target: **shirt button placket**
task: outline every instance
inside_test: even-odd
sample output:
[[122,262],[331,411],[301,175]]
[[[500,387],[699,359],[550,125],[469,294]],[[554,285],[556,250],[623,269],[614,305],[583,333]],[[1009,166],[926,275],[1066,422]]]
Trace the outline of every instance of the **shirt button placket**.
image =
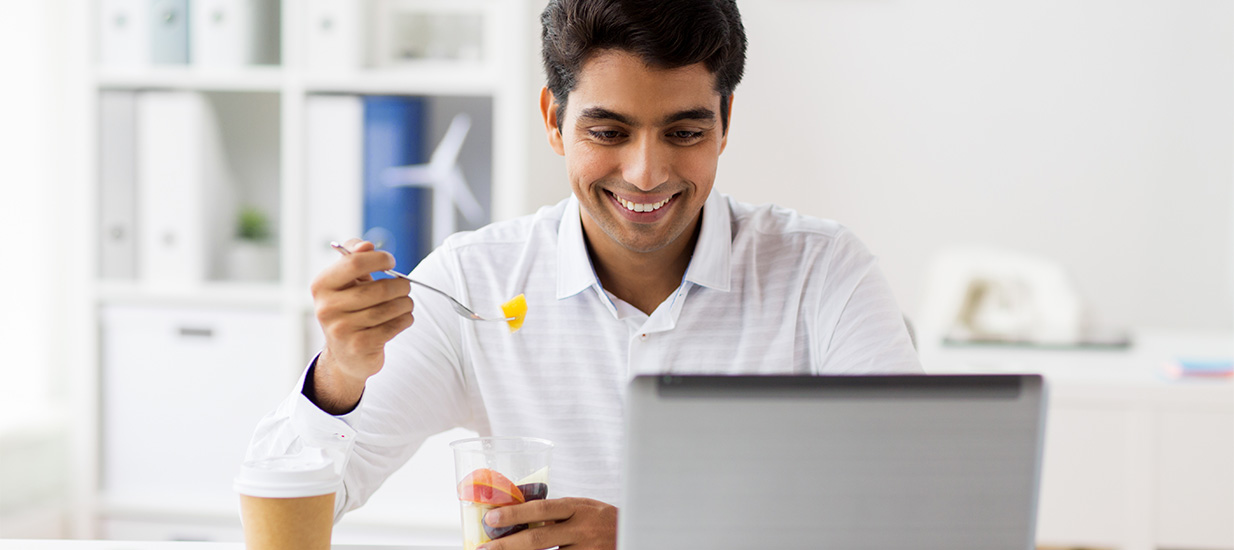
[[629,357],[628,372],[632,375],[645,374],[652,363],[649,359],[651,357],[651,353],[647,344],[649,334],[640,332],[632,334],[629,343]]

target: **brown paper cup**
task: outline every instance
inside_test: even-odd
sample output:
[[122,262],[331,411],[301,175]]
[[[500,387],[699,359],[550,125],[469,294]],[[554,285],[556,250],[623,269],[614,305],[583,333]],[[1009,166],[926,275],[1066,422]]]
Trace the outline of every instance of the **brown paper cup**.
[[330,550],[335,495],[331,493],[312,497],[290,498],[266,498],[240,495],[242,518],[246,548],[253,550]]
[[317,449],[307,449],[296,455],[245,463],[235,481],[235,488],[240,495],[242,520],[246,549],[255,550],[330,550],[336,492],[342,480],[332,461]]

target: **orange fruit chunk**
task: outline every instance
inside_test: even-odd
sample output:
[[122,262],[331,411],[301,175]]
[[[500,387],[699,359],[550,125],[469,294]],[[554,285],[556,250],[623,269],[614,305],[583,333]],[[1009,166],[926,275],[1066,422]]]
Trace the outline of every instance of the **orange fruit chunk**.
[[458,488],[459,500],[496,506],[501,506],[524,503],[525,499],[520,489],[511,481],[502,474],[487,468],[482,468],[469,473],[459,484]]
[[513,317],[514,319],[507,321],[511,333],[515,332],[521,328],[524,322],[528,306],[524,294],[519,295],[503,304],[501,308],[506,318]]

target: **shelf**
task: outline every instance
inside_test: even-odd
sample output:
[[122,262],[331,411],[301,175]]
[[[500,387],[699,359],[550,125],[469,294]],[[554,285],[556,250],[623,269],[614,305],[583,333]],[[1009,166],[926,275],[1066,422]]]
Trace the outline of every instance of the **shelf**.
[[136,69],[102,68],[97,73],[99,87],[103,89],[135,90],[144,89],[157,89],[203,91],[247,92],[280,92],[284,84],[282,67],[250,67],[235,69],[204,68],[188,66],[168,66]]
[[159,305],[254,308],[262,309],[277,308],[282,305],[283,289],[278,283],[209,282],[199,287],[169,288],[161,288],[151,287],[138,282],[99,282],[98,287],[99,300],[104,304]]
[[[367,70],[306,75],[303,79],[305,91],[312,93],[327,93],[411,95],[477,96],[492,95],[497,88],[497,79],[493,72],[480,66],[460,66],[452,64],[426,63],[403,69]],[[240,69],[219,69],[185,66],[138,69],[102,68],[97,73],[98,87],[102,89],[125,90],[143,90],[148,89],[229,92],[282,92],[289,82],[281,67],[252,67]]]
[[497,88],[497,79],[494,73],[479,66],[462,66],[451,64],[425,63],[404,69],[390,69],[359,71],[348,73],[305,75],[304,82],[306,91],[313,93],[342,93],[365,94],[469,96],[480,96],[493,94]]

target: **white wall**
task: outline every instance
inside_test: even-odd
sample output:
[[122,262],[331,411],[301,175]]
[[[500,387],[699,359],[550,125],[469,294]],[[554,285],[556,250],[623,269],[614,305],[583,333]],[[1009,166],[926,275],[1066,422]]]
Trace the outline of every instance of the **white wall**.
[[73,405],[93,394],[82,376],[69,376],[71,363],[82,361],[88,344],[65,335],[89,334],[91,309],[83,307],[85,288],[75,270],[94,270],[83,217],[82,182],[93,166],[85,147],[85,90],[86,46],[82,31],[85,15],[78,0],[46,0],[8,3],[0,24],[0,239],[5,242],[0,258],[0,383],[5,391],[5,411],[0,420],[0,534],[19,538],[63,535],[69,529],[66,513],[75,502],[69,487],[91,488],[77,479],[76,470],[66,471],[70,450],[92,449],[90,442],[75,438],[68,420],[75,412]]
[[58,304],[56,286],[65,279],[58,273],[66,263],[57,259],[60,239],[65,237],[55,211],[55,189],[61,181],[54,144],[59,122],[54,106],[63,96],[57,82],[59,65],[51,63],[51,11],[45,2],[18,2],[6,7],[6,15],[0,19],[0,66],[5,84],[0,85],[0,182],[0,236],[6,243],[0,257],[0,294],[0,350],[4,350],[0,365],[0,380],[5,381],[6,419],[15,421],[24,412],[45,402],[51,393],[50,372],[53,353],[53,332]]
[[1059,259],[1071,270],[1100,318],[1117,325],[1223,329],[1232,328],[1231,224],[1234,147],[1234,4],[1225,0],[1037,0],[1030,2],[991,2],[983,0],[852,1],[748,0],[740,3],[750,43],[745,82],[737,90],[730,146],[722,159],[718,188],[750,202],[775,202],[840,221],[854,228],[879,257],[906,311],[913,315],[921,299],[922,276],[933,254],[948,244],[997,245]]

